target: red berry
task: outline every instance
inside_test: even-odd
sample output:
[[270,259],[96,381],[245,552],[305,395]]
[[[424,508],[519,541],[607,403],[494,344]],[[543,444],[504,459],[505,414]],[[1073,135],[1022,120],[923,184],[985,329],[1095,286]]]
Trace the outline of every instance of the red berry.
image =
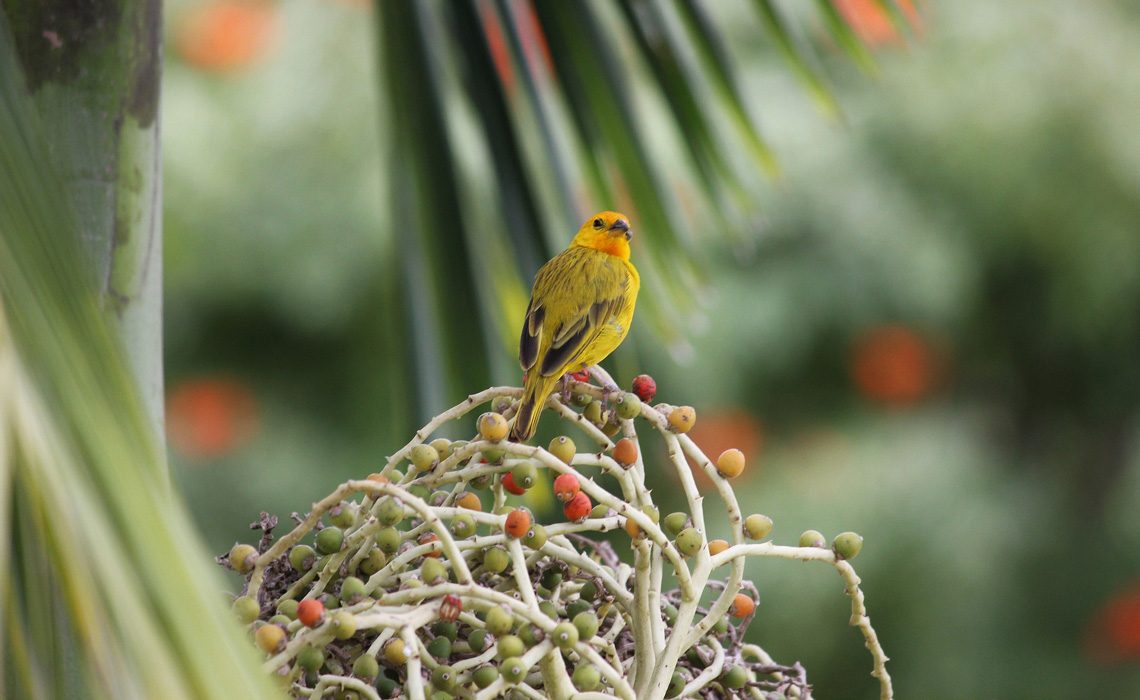
[[503,474],[501,481],[505,489],[512,494],[517,495],[522,495],[526,493],[526,489],[521,487],[516,484],[510,471]]
[[454,595],[447,595],[443,597],[439,611],[439,616],[441,620],[452,622],[456,620],[462,610],[462,602],[460,598]]
[[569,373],[570,377],[576,381],[584,383],[588,383],[590,379],[589,370],[581,370],[581,371]]
[[592,509],[592,503],[589,497],[583,492],[579,491],[572,499],[565,504],[564,509],[564,514],[567,520],[574,522],[579,522],[585,519],[589,516]]
[[325,607],[321,601],[316,599],[307,599],[300,602],[297,609],[297,619],[306,626],[312,628],[319,626],[322,622],[324,618]]
[[553,483],[553,487],[556,497],[560,502],[565,503],[569,502],[580,490],[580,483],[578,477],[572,473],[564,473],[557,477]]
[[646,374],[642,374],[634,378],[632,386],[632,391],[642,402],[650,402],[656,394],[657,387],[653,378]]

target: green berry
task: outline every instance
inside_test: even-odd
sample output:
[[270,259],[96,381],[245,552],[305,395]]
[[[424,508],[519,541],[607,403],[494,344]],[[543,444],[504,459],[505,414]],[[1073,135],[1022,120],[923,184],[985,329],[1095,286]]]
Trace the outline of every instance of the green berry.
[[593,601],[597,595],[597,586],[593,580],[585,581],[579,591],[579,598],[585,601]]
[[349,576],[342,581],[340,593],[340,599],[343,605],[351,605],[357,603],[366,596],[364,581],[354,576]]
[[497,465],[502,463],[502,461],[506,454],[506,449],[499,446],[489,446],[482,449],[481,452],[482,457],[488,464]]
[[551,619],[557,619],[557,613],[556,606],[550,600],[545,600],[539,603],[539,610],[547,617]]
[[744,522],[744,530],[749,538],[759,540],[767,536],[771,531],[773,527],[773,522],[771,518],[766,515],[758,514],[752,514],[747,517]]
[[453,443],[446,438],[437,438],[429,443],[431,447],[436,450],[439,460],[444,460],[451,456],[453,449]]
[[593,400],[587,405],[582,414],[588,421],[600,427],[603,423],[603,409],[602,402],[598,400]]
[[576,447],[574,441],[570,438],[566,436],[560,436],[553,439],[548,446],[548,451],[559,460],[569,465],[572,461],[576,453]]
[[430,491],[424,484],[413,484],[406,489],[410,495],[425,501],[430,497]]
[[228,562],[233,569],[239,573],[244,574],[248,573],[254,568],[258,555],[256,548],[247,544],[238,543],[233,546],[228,555]]
[[601,680],[601,675],[597,668],[592,665],[585,663],[581,663],[575,670],[572,676],[572,682],[579,691],[588,692],[595,690],[599,687]]
[[679,613],[677,607],[671,604],[666,604],[663,609],[664,617],[667,623],[671,625],[675,624]]
[[545,632],[540,628],[533,624],[526,623],[521,626],[518,632],[518,638],[521,639],[526,648],[528,649],[542,642],[545,638]]
[[505,548],[496,545],[487,549],[484,554],[483,563],[483,567],[488,571],[494,573],[502,573],[510,564],[510,556]]
[[370,682],[378,676],[379,672],[379,662],[372,656],[367,654],[363,654],[354,661],[352,669],[352,674],[357,677]]
[[390,556],[395,554],[399,549],[402,538],[400,532],[393,527],[386,527],[376,532],[373,539],[381,551],[386,555]]
[[799,539],[799,546],[803,547],[826,548],[826,540],[821,532],[814,530],[807,530],[802,533]]
[[286,599],[277,605],[277,612],[285,615],[292,620],[296,618],[299,605],[299,601],[292,599]]
[[420,575],[422,580],[429,585],[433,585],[446,581],[448,577],[448,572],[446,566],[438,559],[425,557],[420,568]]
[[516,684],[524,680],[527,672],[527,668],[521,659],[516,657],[511,657],[502,661],[500,665],[500,671],[504,679],[509,683]]
[[526,546],[536,550],[541,549],[547,540],[547,533],[544,527],[537,523],[533,523],[522,541]]
[[468,643],[473,653],[480,653],[488,647],[490,639],[490,635],[485,629],[479,628],[475,628],[468,634],[467,639]]
[[431,677],[432,683],[435,688],[448,691],[454,688],[456,680],[456,672],[449,666],[445,665],[441,665],[434,670]]
[[405,518],[405,509],[402,503],[396,497],[388,496],[381,499],[373,509],[373,514],[382,525],[387,526],[394,526]]
[[450,526],[450,530],[455,537],[462,539],[469,537],[475,534],[476,530],[476,523],[472,515],[466,514],[458,514],[452,520]]
[[290,564],[294,570],[300,573],[305,573],[316,563],[317,557],[315,550],[307,544],[299,544],[292,547],[289,553],[289,560]]
[[674,512],[666,516],[663,524],[665,532],[669,537],[675,537],[688,526],[689,520],[689,514],[682,512]]
[[488,610],[485,622],[485,626],[488,632],[497,637],[508,634],[512,628],[514,623],[513,615],[507,610],[499,606],[495,606]]
[[576,626],[569,622],[563,622],[556,625],[551,635],[551,639],[558,648],[565,650],[571,649],[579,640],[579,632]]
[[331,627],[336,638],[342,640],[346,640],[352,637],[356,632],[358,625],[355,617],[347,612],[339,611],[332,615],[331,620]]
[[355,503],[342,501],[329,510],[329,519],[332,524],[343,529],[351,527],[355,522],[359,506]]
[[515,484],[520,487],[525,489],[529,489],[536,483],[538,471],[534,462],[530,461],[525,461],[518,464],[510,471]]
[[370,576],[383,568],[387,563],[388,559],[382,550],[377,547],[374,547],[369,550],[368,556],[360,562],[360,569],[363,574]]
[[863,537],[854,532],[847,531],[837,535],[833,541],[832,546],[837,558],[845,560],[853,559],[860,553],[863,542]]
[[453,622],[441,620],[433,624],[432,631],[434,635],[445,637],[453,642],[457,639],[458,633],[458,626]]
[[468,483],[468,486],[474,489],[483,490],[487,489],[493,482],[493,474],[483,474],[472,478]]
[[628,420],[636,418],[641,413],[641,401],[634,393],[625,393],[617,400],[616,411],[618,416],[623,419]]
[[260,607],[256,600],[249,596],[242,596],[235,599],[232,606],[233,610],[242,624],[250,624],[260,616]]
[[376,687],[378,695],[382,698],[391,698],[399,687],[397,681],[384,675],[380,675],[376,681]]
[[560,584],[563,578],[562,572],[555,568],[550,568],[545,571],[541,578],[541,585],[547,589],[552,590]]
[[684,688],[686,684],[686,680],[682,674],[678,672],[674,672],[671,678],[666,691],[665,697],[670,698],[678,696]]
[[576,600],[566,604],[566,617],[573,619],[582,613],[593,609],[590,603],[583,600]]
[[603,504],[599,504],[591,508],[590,517],[595,519],[608,517],[610,510],[609,506]]
[[723,671],[720,677],[720,681],[722,685],[729,689],[736,690],[743,688],[749,680],[747,671],[744,667],[738,666],[730,666]]
[[729,626],[728,619],[722,616],[713,624],[712,628],[715,633],[719,634],[723,634],[727,632]]
[[513,657],[521,656],[526,650],[527,646],[523,640],[517,636],[508,634],[500,637],[497,642],[497,650],[496,654],[499,659],[507,659]]
[[313,672],[319,671],[325,660],[324,652],[319,648],[311,646],[306,646],[299,651],[296,658],[298,666],[303,670]]
[[478,688],[485,689],[497,680],[499,676],[499,669],[492,665],[484,665],[474,671],[472,675],[472,679]]
[[409,458],[417,472],[423,472],[432,469],[439,464],[440,457],[439,453],[435,448],[428,444],[419,444],[412,448],[409,455]]
[[316,550],[322,554],[332,554],[340,551],[343,545],[344,537],[343,531],[339,528],[334,526],[330,526],[323,529],[318,532],[316,538]]
[[446,659],[450,657],[452,649],[451,640],[446,637],[441,636],[433,639],[427,643],[426,648],[431,655],[437,659]]
[[436,507],[441,506],[446,501],[450,494],[447,490],[436,490],[430,494],[428,501],[429,504]]
[[676,536],[675,541],[676,546],[683,556],[688,557],[694,556],[700,551],[704,544],[704,539],[700,531],[693,527],[688,527],[683,530]]
[[577,629],[579,638],[583,640],[590,640],[595,636],[599,628],[599,621],[596,614],[591,610],[586,610],[575,615],[572,619],[572,624]]

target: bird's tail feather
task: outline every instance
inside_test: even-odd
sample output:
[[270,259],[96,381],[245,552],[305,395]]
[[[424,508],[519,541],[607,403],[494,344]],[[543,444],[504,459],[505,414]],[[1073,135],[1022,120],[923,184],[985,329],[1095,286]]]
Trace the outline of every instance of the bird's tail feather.
[[526,385],[519,405],[511,435],[511,439],[517,442],[525,442],[531,438],[536,431],[545,403],[556,383],[557,379],[550,379],[540,378],[539,380]]

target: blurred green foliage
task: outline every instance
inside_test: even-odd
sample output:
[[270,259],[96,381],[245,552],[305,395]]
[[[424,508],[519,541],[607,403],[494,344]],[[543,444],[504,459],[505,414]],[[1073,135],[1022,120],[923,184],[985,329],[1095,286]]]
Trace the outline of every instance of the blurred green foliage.
[[[834,48],[821,16],[804,21],[804,40],[818,46],[847,118],[837,126],[789,74],[743,3],[717,5],[740,69],[737,76],[784,173],[756,195],[763,222],[743,218],[731,239],[701,238],[713,261],[693,293],[703,320],[690,324],[691,361],[681,364],[655,324],[642,322],[612,366],[622,384],[643,370],[657,377],[662,401],[695,405],[701,418],[739,407],[752,414],[751,438],[738,426],[729,435],[757,442],[741,503],[776,519],[775,541],[792,543],[803,529],[859,530],[867,540],[856,564],[901,697],[1137,697],[1140,649],[1126,644],[1140,620],[1102,612],[1140,580],[1140,364],[1140,179],[1140,29],[1133,3],[1098,0],[1077,6],[1055,0],[923,4],[923,21],[908,45],[896,40],[876,47],[877,80],[860,75]],[[371,16],[355,4],[281,4],[273,48],[241,73],[209,74],[172,57],[166,87],[168,349],[171,397],[203,377],[222,377],[249,390],[255,401],[256,430],[216,451],[190,456],[173,440],[178,477],[214,547],[227,548],[259,510],[298,511],[341,480],[373,470],[421,408],[408,383],[409,319],[390,314],[397,254],[414,231],[387,225],[391,178],[405,176],[377,136]],[[838,581],[812,567],[767,561],[750,569],[763,597],[754,632],[778,660],[803,660],[822,697],[874,697],[866,655],[855,641]],[[496,381],[513,381],[513,347],[493,334],[472,341],[498,370],[480,368]],[[899,356],[867,339],[884,326],[904,330],[921,362],[898,369]],[[495,252],[479,272],[496,283],[516,274],[516,262]],[[477,150],[478,130],[469,120],[454,147]],[[660,104],[643,111],[654,138],[665,121]],[[902,372],[910,393],[883,384],[881,371]],[[486,195],[479,226],[493,220],[496,198]],[[534,254],[562,244],[554,233]]]

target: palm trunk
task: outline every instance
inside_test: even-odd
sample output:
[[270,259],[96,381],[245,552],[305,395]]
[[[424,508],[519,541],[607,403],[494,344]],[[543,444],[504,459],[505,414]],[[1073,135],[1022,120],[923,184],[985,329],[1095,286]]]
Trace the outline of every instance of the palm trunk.
[[161,444],[163,419],[161,220],[161,183],[158,111],[161,67],[161,2],[157,0],[0,0],[25,78],[25,87],[37,108],[51,151],[52,166],[60,175],[78,227],[90,279],[124,347],[156,437]]

